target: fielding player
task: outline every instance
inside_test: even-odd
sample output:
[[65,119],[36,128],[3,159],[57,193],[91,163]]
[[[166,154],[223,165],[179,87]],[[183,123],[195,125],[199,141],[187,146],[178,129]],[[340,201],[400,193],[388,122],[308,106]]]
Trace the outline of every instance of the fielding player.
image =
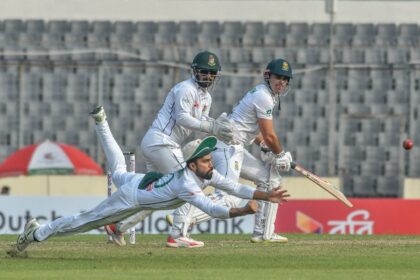
[[108,224],[117,222],[143,209],[149,209],[154,210],[175,208],[187,202],[195,206],[212,216],[219,218],[228,218],[255,213],[258,207],[255,201],[249,201],[245,207],[239,208],[234,208],[216,205],[203,193],[202,189],[209,184],[215,187],[245,199],[261,199],[270,201],[274,203],[281,203],[287,200],[288,195],[286,191],[276,188],[268,192],[263,192],[256,190],[249,186],[239,184],[223,177],[213,169],[210,153],[215,149],[217,139],[211,135],[203,140],[195,140],[187,144],[183,150],[186,160],[187,167],[176,172],[165,175],[154,172],[144,174],[128,172],[123,153],[113,137],[107,122],[103,107],[99,107],[91,114],[96,123],[95,128],[105,153],[108,165],[111,169],[113,182],[119,189],[93,209],[71,216],[58,218],[50,223],[41,225],[35,219],[31,219],[25,226],[23,233],[17,238],[17,251],[23,251],[32,242],[41,242],[52,236],[74,234],[88,231]]
[[[196,55],[191,64],[192,72],[191,78],[179,83],[172,88],[167,97],[156,118],[142,140],[140,149],[145,157],[147,172],[155,171],[165,173],[173,172],[183,167],[184,159],[181,147],[194,131],[200,131],[214,135],[218,138],[228,143],[232,140],[233,135],[231,126],[228,119],[222,116],[215,120],[210,118],[209,115],[212,99],[210,93],[220,75],[221,67],[218,58],[214,53],[207,51],[202,51]],[[122,233],[134,226],[151,214],[153,211],[143,211],[118,224],[115,230],[105,227],[108,233],[112,234],[112,230],[119,238],[116,243],[125,246],[124,238]],[[173,242],[189,243],[196,244],[196,240],[190,240],[186,237],[180,240],[175,239]]]
[[[285,152],[274,130],[273,124],[272,113],[276,102],[275,98],[286,95],[289,89],[289,83],[292,78],[292,70],[288,62],[282,59],[275,59],[268,64],[264,72],[264,84],[257,85],[246,94],[228,117],[234,128],[234,142],[240,143],[232,146],[218,140],[217,150],[212,153],[215,169],[224,176],[238,183],[240,174],[246,175],[247,179],[252,179],[257,185],[257,190],[268,191],[280,185],[281,181],[280,171],[285,172],[289,171],[292,158],[290,152]],[[257,243],[262,242],[278,242],[282,243],[289,242],[287,238],[274,233],[274,227],[278,205],[260,201],[258,210],[256,214],[254,230],[251,242]],[[178,234],[187,237],[192,224],[200,223],[212,219],[209,215],[197,209],[191,210],[189,204],[185,204],[168,217],[169,222],[173,224],[172,238],[179,238]],[[216,204],[231,207],[237,207],[241,200],[236,197],[231,196],[220,190],[216,190],[210,197]],[[272,151],[265,156],[266,164],[252,156],[243,147],[255,143]],[[171,246],[168,241],[167,245]]]

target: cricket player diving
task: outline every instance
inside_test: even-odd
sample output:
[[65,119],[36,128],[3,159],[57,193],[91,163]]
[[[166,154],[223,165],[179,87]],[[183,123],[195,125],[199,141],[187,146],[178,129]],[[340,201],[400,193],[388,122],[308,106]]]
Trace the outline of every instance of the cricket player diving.
[[[283,59],[275,59],[268,64],[263,75],[264,83],[258,85],[248,92],[233,109],[232,113],[228,117],[234,128],[234,142],[239,144],[227,144],[222,141],[218,141],[217,148],[212,154],[214,167],[221,175],[234,181],[238,182],[240,176],[256,183],[258,191],[269,191],[281,184],[281,177],[280,172],[289,172],[292,160],[291,153],[284,150],[274,129],[272,114],[277,100],[288,93],[292,77],[292,69],[289,63]],[[256,214],[253,234],[250,241],[254,243],[269,242],[287,243],[288,239],[274,232],[275,223],[278,205],[264,201],[258,201],[259,208]],[[183,222],[181,236],[189,236],[192,225],[207,221],[213,217],[196,208],[191,208],[188,203],[179,208],[171,215],[167,217],[169,224]],[[222,205],[226,207],[236,207],[242,202],[240,198],[229,195],[222,190],[217,190],[209,196],[215,204]],[[263,157],[264,162],[246,151],[245,147],[253,143],[260,145],[266,152]]]
[[173,209],[187,202],[214,217],[221,218],[228,218],[255,213],[258,207],[254,200],[249,201],[245,206],[240,208],[228,207],[214,204],[212,200],[203,193],[203,188],[210,184],[228,193],[247,199],[261,199],[276,203],[282,203],[287,201],[288,195],[286,191],[275,188],[267,192],[259,191],[249,186],[239,184],[225,178],[213,169],[212,159],[210,153],[215,150],[217,140],[213,135],[201,140],[195,140],[184,146],[183,151],[185,157],[186,167],[175,172],[165,175],[155,172],[144,174],[127,172],[127,168],[123,154],[112,134],[107,121],[104,109],[100,106],[90,114],[96,122],[95,129],[105,154],[108,165],[111,169],[113,181],[118,190],[94,208],[90,210],[70,216],[58,218],[50,223],[40,225],[35,219],[29,220],[25,226],[24,231],[18,237],[16,247],[17,251],[24,251],[28,245],[34,242],[42,242],[52,236],[60,236],[81,233],[123,220],[139,211],[144,210]]
[[[218,57],[213,53],[209,51],[202,51],[195,56],[191,64],[192,73],[190,78],[177,84],[171,89],[166,98],[163,105],[159,111],[156,118],[142,140],[140,148],[146,162],[146,167],[148,172],[154,171],[164,173],[168,173],[176,171],[182,168],[185,161],[181,148],[190,139],[193,132],[202,132],[210,134],[227,143],[230,143],[233,137],[232,127],[226,116],[222,114],[219,118],[213,119],[209,117],[209,113],[212,101],[210,93],[220,76],[221,66]],[[150,215],[153,211],[143,211],[117,224],[116,229],[105,228],[109,234],[113,233],[118,237],[117,244],[126,245],[123,233],[137,224]],[[172,243],[186,243],[196,244],[195,240],[190,240],[187,236],[180,239],[176,238],[172,239]]]

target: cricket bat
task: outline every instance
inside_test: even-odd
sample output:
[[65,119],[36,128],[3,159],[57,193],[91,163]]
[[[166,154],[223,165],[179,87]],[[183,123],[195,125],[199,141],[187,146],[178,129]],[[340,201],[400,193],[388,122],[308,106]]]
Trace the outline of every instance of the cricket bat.
[[292,161],[291,166],[291,168],[295,170],[297,172],[313,182],[322,188],[333,196],[344,204],[350,208],[354,206],[353,205],[345,196],[339,189],[330,183],[322,179],[317,176],[296,163]]

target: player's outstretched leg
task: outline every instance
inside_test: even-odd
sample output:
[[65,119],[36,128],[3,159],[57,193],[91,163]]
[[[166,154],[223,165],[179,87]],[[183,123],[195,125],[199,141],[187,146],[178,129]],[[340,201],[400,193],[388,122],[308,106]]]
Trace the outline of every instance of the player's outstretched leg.
[[27,222],[27,223],[24,228],[24,231],[18,237],[16,246],[17,250],[21,252],[25,250],[29,244],[36,241],[34,234],[35,232],[40,226],[36,219],[32,219]]

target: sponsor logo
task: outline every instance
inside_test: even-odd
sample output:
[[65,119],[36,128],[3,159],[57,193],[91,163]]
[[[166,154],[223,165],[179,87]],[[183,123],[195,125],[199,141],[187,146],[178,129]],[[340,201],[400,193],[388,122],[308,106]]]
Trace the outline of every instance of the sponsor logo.
[[370,235],[373,234],[373,229],[374,221],[368,220],[370,213],[366,210],[357,210],[352,212],[347,216],[346,220],[336,220],[328,221],[328,225],[332,227],[329,232],[329,234],[355,234],[359,235],[366,234]]
[[322,234],[323,232],[323,225],[319,222],[311,217],[303,213],[304,212],[297,211],[296,214],[296,227],[305,233],[311,233]]

